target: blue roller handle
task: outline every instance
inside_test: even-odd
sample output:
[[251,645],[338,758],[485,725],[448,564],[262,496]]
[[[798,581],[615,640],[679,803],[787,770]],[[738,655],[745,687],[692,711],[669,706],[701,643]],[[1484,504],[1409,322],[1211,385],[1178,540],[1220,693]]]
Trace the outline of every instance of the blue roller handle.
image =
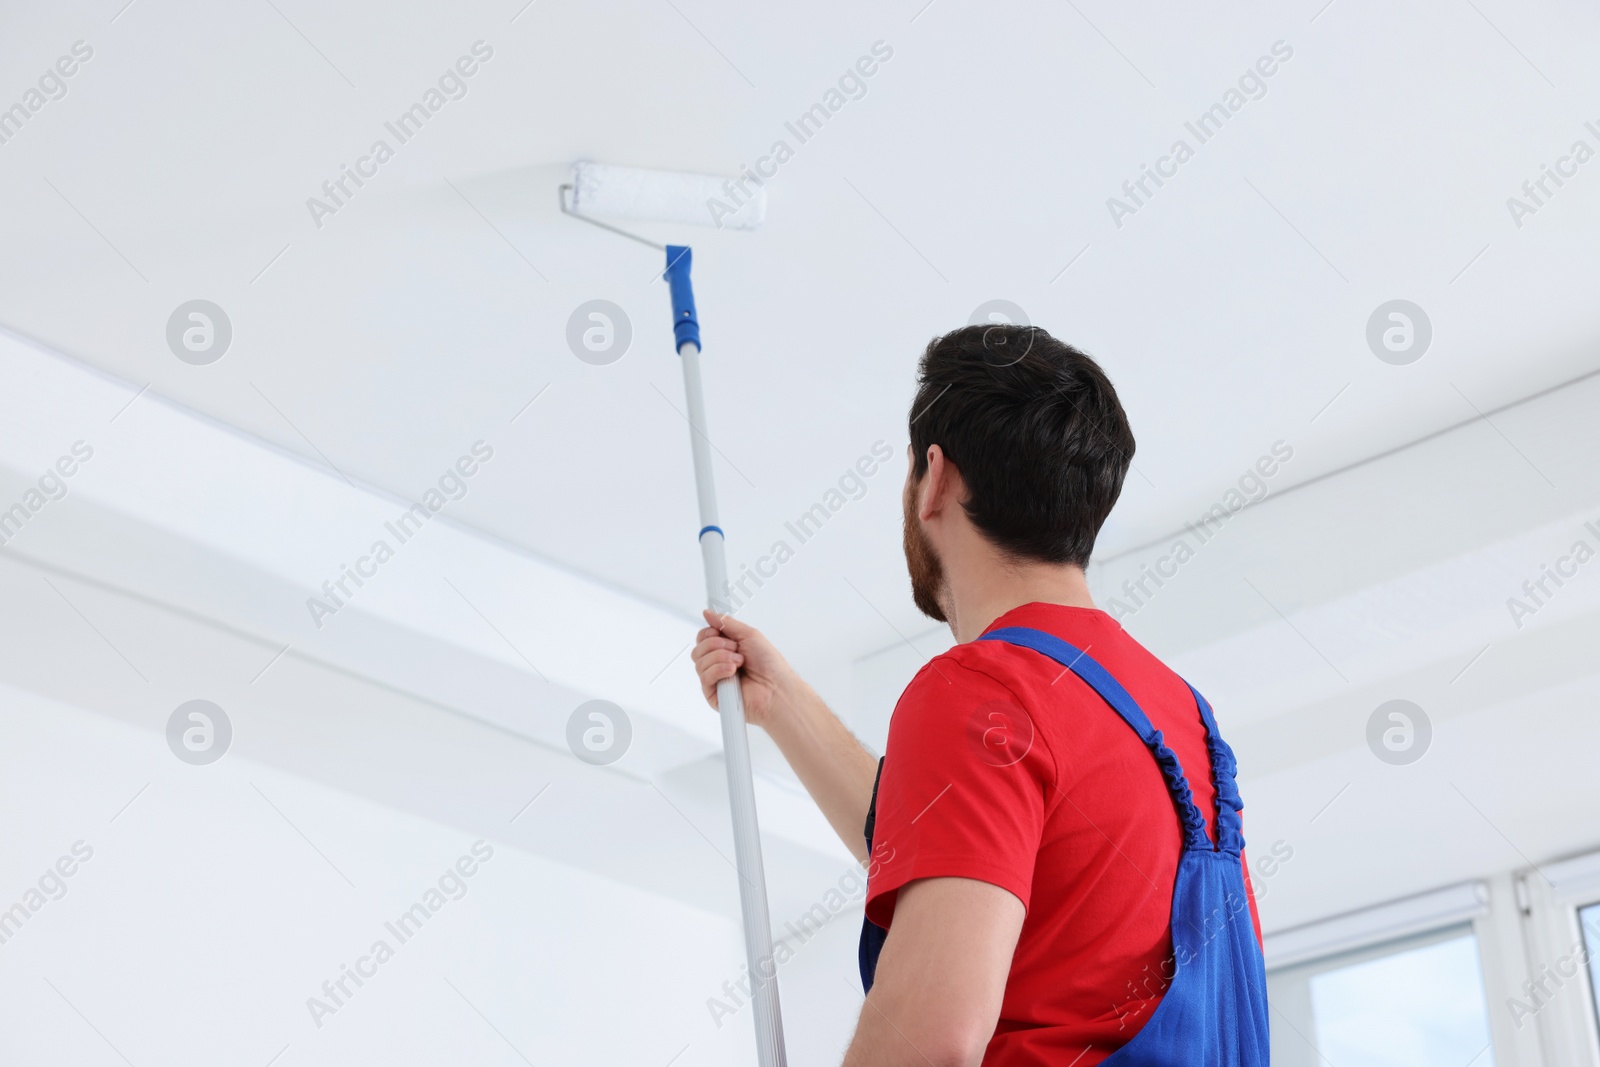
[[680,351],[686,343],[692,343],[700,349],[700,336],[690,275],[692,254],[690,247],[667,245],[666,250],[667,265],[664,276],[669,285],[673,313],[676,348]]

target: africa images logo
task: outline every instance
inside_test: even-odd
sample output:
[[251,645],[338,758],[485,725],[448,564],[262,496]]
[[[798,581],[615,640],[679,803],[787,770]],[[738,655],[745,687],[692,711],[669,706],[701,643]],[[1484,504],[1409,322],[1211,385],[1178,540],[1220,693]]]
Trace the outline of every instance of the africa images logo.
[[1015,703],[1004,700],[991,700],[975,708],[968,718],[965,738],[982,761],[994,767],[1006,767],[1014,765],[1024,758],[1031,749],[1034,738],[1034,726],[1027,712]]

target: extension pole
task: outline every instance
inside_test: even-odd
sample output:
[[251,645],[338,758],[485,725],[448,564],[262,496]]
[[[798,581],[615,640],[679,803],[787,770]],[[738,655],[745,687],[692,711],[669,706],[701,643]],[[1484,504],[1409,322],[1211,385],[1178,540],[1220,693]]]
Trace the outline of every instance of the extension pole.
[[[759,1067],[786,1067],[786,1057],[745,715],[740,681],[737,676],[719,681],[717,693],[730,802],[748,971],[750,975]],[[724,536],[718,518],[712,462],[699,364],[700,346],[690,278],[691,253],[688,247],[668,246],[666,278],[671,288],[675,337],[683,371],[701,527],[699,537],[710,609],[720,616],[732,610],[725,594],[727,577]]]

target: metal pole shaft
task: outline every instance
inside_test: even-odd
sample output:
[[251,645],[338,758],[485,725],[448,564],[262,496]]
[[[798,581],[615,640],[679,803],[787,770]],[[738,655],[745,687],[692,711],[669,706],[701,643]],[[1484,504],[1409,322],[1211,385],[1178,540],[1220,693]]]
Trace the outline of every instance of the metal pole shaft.
[[[743,700],[738,677],[719,681],[717,688],[738,873],[747,963],[751,979],[759,1067],[786,1067],[781,1014]],[[718,614],[727,613],[725,545],[717,514],[711,449],[707,431],[697,345],[689,341],[678,350],[683,367],[701,526],[700,540],[710,608]]]

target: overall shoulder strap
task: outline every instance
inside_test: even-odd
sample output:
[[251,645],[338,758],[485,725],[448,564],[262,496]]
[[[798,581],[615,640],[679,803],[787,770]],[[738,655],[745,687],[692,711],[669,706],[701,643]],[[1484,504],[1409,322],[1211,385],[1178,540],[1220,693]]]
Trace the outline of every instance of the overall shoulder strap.
[[[1212,844],[1206,833],[1204,818],[1193,801],[1192,792],[1177,756],[1165,743],[1160,731],[1154,728],[1148,717],[1122,685],[1086,652],[1049,633],[1031,627],[1005,627],[983,634],[978,640],[998,640],[1034,650],[1054,660],[1083,680],[1132,728],[1149,750],[1160,768],[1184,832],[1186,848],[1211,850]],[[1201,701],[1202,713],[1210,737],[1218,740],[1208,709]],[[1237,810],[1230,810],[1237,834]],[[1219,765],[1213,748],[1213,769]],[[1219,803],[1219,813],[1226,806]]]
[[1207,732],[1207,745],[1212,767],[1212,779],[1216,800],[1216,848],[1221,851],[1240,852],[1244,845],[1241,816],[1242,802],[1236,782],[1237,760],[1230,746],[1222,739],[1211,707],[1201,694],[1186,682],[1195,699]]

